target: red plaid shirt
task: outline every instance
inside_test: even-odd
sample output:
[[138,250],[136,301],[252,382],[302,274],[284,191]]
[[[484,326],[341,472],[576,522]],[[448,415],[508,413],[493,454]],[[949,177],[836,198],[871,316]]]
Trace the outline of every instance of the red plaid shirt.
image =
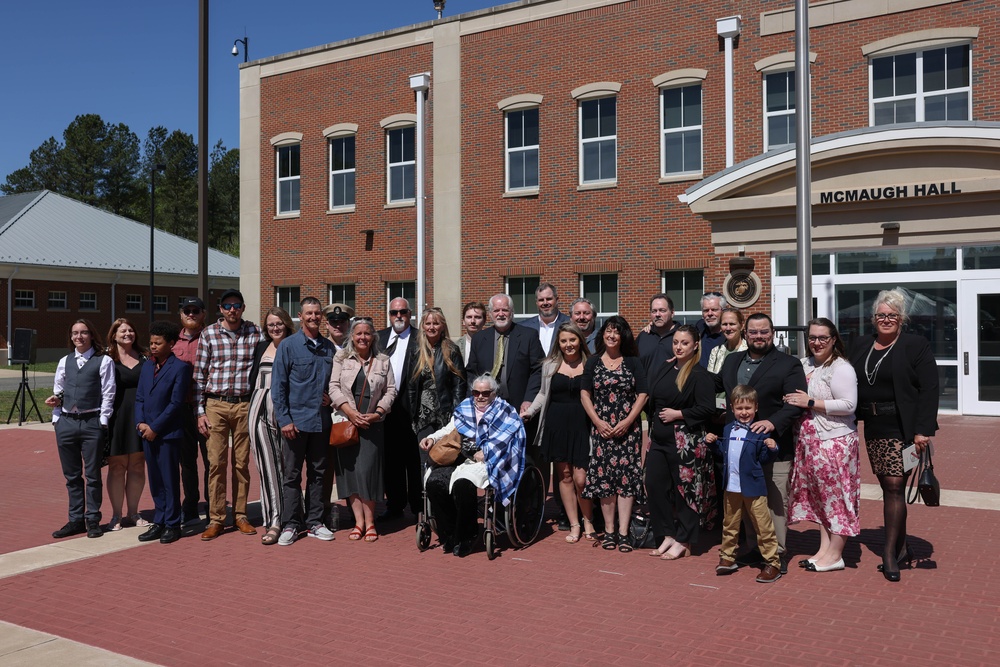
[[222,322],[217,322],[206,327],[201,333],[196,356],[194,373],[195,385],[195,399],[199,415],[205,414],[205,394],[209,393],[235,397],[248,395],[252,389],[249,385],[249,374],[253,362],[255,347],[263,338],[260,330],[254,323],[244,320],[236,332],[224,332]]

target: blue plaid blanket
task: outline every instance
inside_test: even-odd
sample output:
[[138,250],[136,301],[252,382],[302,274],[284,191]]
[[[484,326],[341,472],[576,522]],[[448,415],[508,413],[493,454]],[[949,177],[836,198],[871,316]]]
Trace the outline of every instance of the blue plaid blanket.
[[516,489],[525,466],[525,431],[516,409],[504,400],[497,396],[477,425],[472,399],[466,399],[455,408],[454,417],[456,428],[464,438],[473,438],[484,455],[489,480],[503,506],[507,506]]

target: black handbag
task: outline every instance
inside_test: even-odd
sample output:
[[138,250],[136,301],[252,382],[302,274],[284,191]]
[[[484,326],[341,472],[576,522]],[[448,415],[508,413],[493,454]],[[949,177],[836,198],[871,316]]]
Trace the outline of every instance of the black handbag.
[[651,549],[656,547],[654,536],[649,515],[644,509],[636,508],[633,511],[629,527],[629,541],[634,549]]
[[[906,495],[907,504],[914,504],[918,495],[927,507],[936,507],[940,505],[940,484],[934,472],[929,442],[921,457],[920,462],[911,478],[909,488]],[[914,485],[916,488],[914,493]]]

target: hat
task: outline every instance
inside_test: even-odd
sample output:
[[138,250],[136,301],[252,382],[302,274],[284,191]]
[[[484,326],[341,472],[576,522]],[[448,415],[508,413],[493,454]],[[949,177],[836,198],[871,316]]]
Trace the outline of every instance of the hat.
[[323,308],[323,312],[328,321],[345,321],[355,316],[355,310],[351,307],[342,303],[333,303]]
[[223,292],[219,299],[219,303],[221,304],[227,299],[233,297],[239,298],[240,302],[245,302],[242,294],[239,290],[235,289],[228,289]]
[[187,307],[196,307],[202,310],[205,310],[204,302],[200,298],[196,297],[187,297],[181,301],[180,306],[180,311]]

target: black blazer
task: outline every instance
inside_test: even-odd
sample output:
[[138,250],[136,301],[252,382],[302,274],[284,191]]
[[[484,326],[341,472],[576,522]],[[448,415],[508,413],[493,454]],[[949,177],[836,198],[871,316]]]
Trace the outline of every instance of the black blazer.
[[255,347],[251,369],[249,376],[249,383],[248,385],[251,391],[255,389],[259,373],[260,365],[263,355],[271,343],[271,339],[265,339],[258,343]]
[[714,377],[700,365],[695,366],[682,390],[677,390],[675,382],[677,376],[672,364],[663,363],[648,384],[649,397],[646,408],[652,437],[661,443],[672,442],[673,428],[661,421],[657,415],[662,408],[678,409],[682,411],[684,424],[693,430],[704,428],[716,413],[716,401],[714,383]]
[[[758,411],[755,420],[770,420],[774,425],[775,429],[771,436],[777,441],[779,449],[778,460],[792,460],[794,456],[793,422],[802,414],[802,409],[784,402],[782,397],[797,390],[807,391],[807,383],[800,360],[773,348],[764,357],[748,384],[758,392]],[[720,373],[715,376],[716,391],[725,391],[727,398],[727,423],[735,420],[727,397],[737,384],[738,370],[749,352],[743,351],[730,354],[726,359]]]
[[[541,386],[541,365],[544,355],[539,339],[537,331],[513,322],[507,336],[507,350],[506,383],[502,387],[501,396],[518,410],[524,401],[533,401]],[[476,377],[492,370],[494,358],[494,327],[489,327],[478,332],[471,338],[471,349],[466,367],[468,384],[470,390]]]
[[[416,350],[416,339],[417,329],[410,325],[410,331],[407,341],[407,348],[402,369],[400,375],[400,382],[396,389],[396,395],[390,415],[395,414],[393,419],[405,419],[408,424],[410,420],[410,404],[408,388],[408,384],[413,367],[413,361]],[[392,327],[381,330],[377,333],[380,349],[388,355],[387,349],[392,331]]]
[[[931,436],[938,430],[937,418],[939,399],[939,380],[938,369],[928,340],[922,336],[906,333],[901,333],[891,354],[891,372],[896,405],[905,442],[911,442],[916,434]],[[864,395],[869,387],[865,374],[865,359],[874,342],[874,336],[867,336],[854,341],[847,356],[857,372],[859,386],[858,399],[859,408],[858,415],[862,420],[860,408],[863,403],[872,401]]]

